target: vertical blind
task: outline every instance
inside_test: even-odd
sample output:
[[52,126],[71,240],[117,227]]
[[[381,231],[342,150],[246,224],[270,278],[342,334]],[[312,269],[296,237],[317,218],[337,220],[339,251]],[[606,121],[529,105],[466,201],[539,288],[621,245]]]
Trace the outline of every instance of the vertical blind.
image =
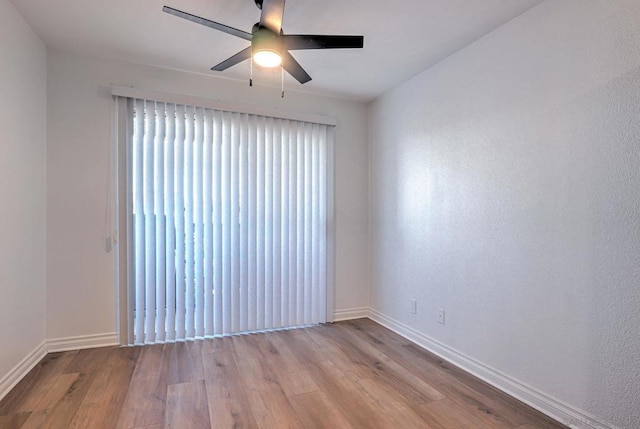
[[333,142],[333,126],[131,98],[129,104],[130,133],[128,149],[131,156],[130,188],[132,216],[131,266],[133,270],[133,307],[129,311],[135,344],[181,340],[242,332],[283,328],[326,322],[327,280],[328,164]]

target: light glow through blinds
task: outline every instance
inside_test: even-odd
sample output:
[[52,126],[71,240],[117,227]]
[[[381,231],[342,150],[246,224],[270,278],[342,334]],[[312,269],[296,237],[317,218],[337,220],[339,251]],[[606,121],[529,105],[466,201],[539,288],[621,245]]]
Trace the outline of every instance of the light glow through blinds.
[[326,322],[327,312],[327,157],[332,153],[333,127],[325,125],[203,108],[132,99],[129,103],[131,119],[129,149],[132,158],[131,179],[133,242],[131,259],[134,285],[133,331],[136,344],[182,340],[234,333],[292,327]]

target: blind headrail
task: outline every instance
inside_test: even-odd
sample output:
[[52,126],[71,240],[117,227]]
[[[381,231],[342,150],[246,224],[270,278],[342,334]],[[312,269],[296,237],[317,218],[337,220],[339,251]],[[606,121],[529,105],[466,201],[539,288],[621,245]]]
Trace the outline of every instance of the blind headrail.
[[247,104],[230,102],[201,97],[158,91],[145,90],[131,87],[112,85],[111,90],[112,95],[119,97],[142,99],[174,104],[207,108],[225,111],[234,112],[299,121],[331,126],[337,126],[337,119],[332,116],[264,107]]

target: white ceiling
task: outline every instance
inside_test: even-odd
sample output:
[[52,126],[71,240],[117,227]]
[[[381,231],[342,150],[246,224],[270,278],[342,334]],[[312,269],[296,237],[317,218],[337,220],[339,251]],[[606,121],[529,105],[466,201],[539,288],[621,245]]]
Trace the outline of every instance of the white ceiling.
[[[288,89],[296,89],[366,101],[378,96],[479,38],[542,1],[537,0],[288,0],[282,25],[286,34],[361,34],[365,36],[365,48],[360,50],[330,50],[296,51],[292,53],[314,79],[302,87],[287,74],[285,83]],[[248,46],[247,41],[162,13],[162,6],[166,5],[250,32],[252,25],[258,21],[260,13],[252,0],[55,0],[11,0],[49,47],[79,53],[201,73],[220,74],[229,78],[249,80],[249,61],[222,72],[210,72],[209,68]],[[258,83],[279,85],[280,72],[258,72],[254,79]]]

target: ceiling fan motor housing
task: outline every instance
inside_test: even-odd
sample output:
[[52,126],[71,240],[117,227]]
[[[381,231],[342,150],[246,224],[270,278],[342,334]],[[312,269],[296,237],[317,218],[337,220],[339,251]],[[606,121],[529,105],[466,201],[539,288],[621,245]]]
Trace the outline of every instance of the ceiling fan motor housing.
[[261,27],[257,23],[253,30],[251,43],[252,49],[252,53],[255,53],[259,51],[271,51],[277,53],[278,55],[282,55],[282,45],[278,35],[266,27]]

